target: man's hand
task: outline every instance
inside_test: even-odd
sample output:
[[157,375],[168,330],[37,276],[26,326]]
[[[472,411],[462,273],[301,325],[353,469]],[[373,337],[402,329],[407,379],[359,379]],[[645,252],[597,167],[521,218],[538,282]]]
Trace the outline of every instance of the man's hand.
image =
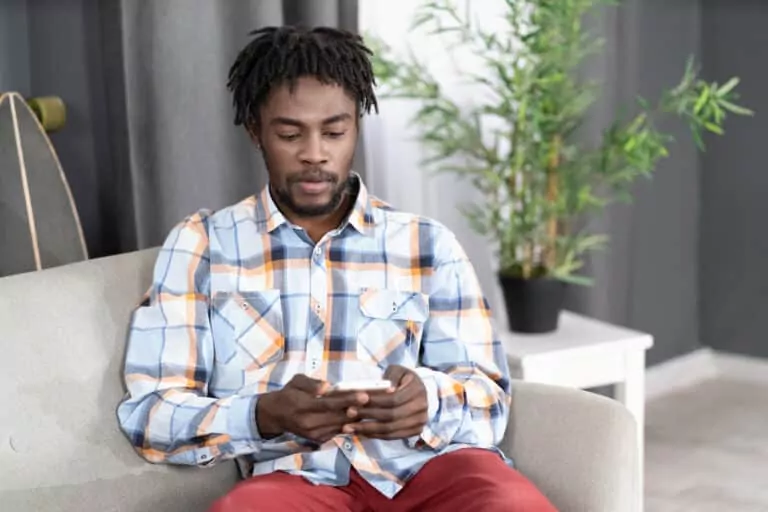
[[426,388],[418,375],[410,369],[397,365],[392,365],[385,371],[384,378],[392,381],[396,388],[394,392],[371,394],[368,403],[358,411],[359,418],[371,421],[357,422],[345,426],[343,431],[365,437],[390,440],[395,439],[403,439],[421,434],[427,420],[428,402]]
[[359,407],[366,404],[370,398],[365,392],[353,392],[323,396],[330,388],[329,383],[309,378],[305,375],[297,374],[281,390],[263,395],[258,401],[257,420],[259,431],[264,438],[275,437],[285,432],[289,432],[322,444],[340,433],[344,425],[356,419]]

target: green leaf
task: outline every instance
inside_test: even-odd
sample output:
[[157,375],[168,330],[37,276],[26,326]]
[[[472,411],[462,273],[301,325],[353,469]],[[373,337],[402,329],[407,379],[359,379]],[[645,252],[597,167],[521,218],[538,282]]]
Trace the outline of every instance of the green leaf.
[[717,96],[724,97],[731,91],[740,83],[740,79],[737,77],[733,77],[727,82],[717,90]]
[[553,274],[557,279],[566,283],[575,285],[584,286],[594,286],[594,279],[589,277],[584,276],[570,275],[563,275]]
[[755,114],[752,110],[742,107],[725,100],[719,100],[719,103],[722,108],[735,114],[751,116]]
[[705,128],[709,130],[711,132],[715,133],[719,135],[723,135],[724,133],[723,129],[719,126],[715,124],[710,122],[705,122],[707,123],[704,123]]
[[716,124],[721,124],[725,117],[725,113],[721,106],[716,103],[713,103],[710,105],[714,114],[714,119]]
[[694,107],[694,113],[698,115],[699,114],[709,98],[709,88],[704,88],[701,92],[699,97]]
[[703,140],[701,136],[701,132],[697,126],[691,126],[691,130],[692,136],[697,147],[698,148],[703,151],[705,147],[704,144]]

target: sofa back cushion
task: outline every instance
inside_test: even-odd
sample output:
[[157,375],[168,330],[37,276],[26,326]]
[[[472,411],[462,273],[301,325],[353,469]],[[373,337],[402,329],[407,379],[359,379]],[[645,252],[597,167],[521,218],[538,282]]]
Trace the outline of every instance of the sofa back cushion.
[[115,410],[124,393],[121,375],[127,328],[131,313],[151,282],[151,274],[157,251],[149,250],[0,279],[0,442],[0,501],[2,510],[46,512],[55,510],[104,511],[108,510],[133,511],[161,510],[165,512],[204,510],[216,497],[225,493],[236,481],[236,469],[232,462],[209,469],[182,468],[148,464],[135,453],[118,427]]

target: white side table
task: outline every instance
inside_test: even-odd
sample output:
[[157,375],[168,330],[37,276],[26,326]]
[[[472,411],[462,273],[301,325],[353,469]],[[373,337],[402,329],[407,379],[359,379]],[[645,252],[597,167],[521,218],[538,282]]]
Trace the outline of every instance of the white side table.
[[564,310],[561,316],[559,328],[556,332],[540,335],[533,335],[505,332],[499,333],[508,357],[512,377],[527,381],[578,388],[589,388],[616,383],[616,399],[623,403],[637,419],[639,437],[641,490],[642,486],[644,447],[645,374],[645,351],[653,345],[653,337],[648,334],[613,325]]

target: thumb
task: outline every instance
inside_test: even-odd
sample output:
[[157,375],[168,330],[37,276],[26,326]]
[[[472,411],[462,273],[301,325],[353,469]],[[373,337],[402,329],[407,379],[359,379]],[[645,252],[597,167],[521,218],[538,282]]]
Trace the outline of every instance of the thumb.
[[408,369],[402,366],[398,365],[390,365],[386,370],[384,374],[384,378],[392,382],[393,386],[398,387],[402,384],[403,379],[407,377],[409,373]]
[[313,395],[318,396],[326,392],[329,386],[327,382],[311,378],[303,374],[296,374],[291,380],[289,384],[293,388]]
[[412,383],[415,377],[413,373],[409,372],[408,372],[401,378],[400,383],[400,387],[404,387]]

